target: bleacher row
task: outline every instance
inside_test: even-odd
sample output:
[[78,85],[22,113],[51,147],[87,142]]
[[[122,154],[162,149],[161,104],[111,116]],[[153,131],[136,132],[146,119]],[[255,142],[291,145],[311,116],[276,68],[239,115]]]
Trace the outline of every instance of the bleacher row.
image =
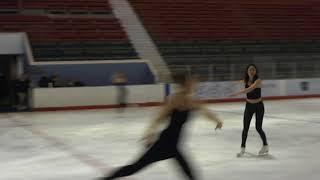
[[118,60],[137,59],[138,55],[129,42],[113,41],[107,40],[109,41],[95,41],[91,40],[91,41],[86,40],[87,41],[67,41],[45,42],[32,42],[32,46],[34,50],[35,59],[43,61],[62,61],[60,60],[69,61],[77,61],[82,60],[86,61],[95,60]]
[[0,31],[9,32],[27,32],[33,41],[70,41],[68,40],[77,41],[88,40],[103,41],[107,40],[114,41],[128,41],[126,34],[122,28],[119,22],[116,18],[78,18],[56,17],[41,16],[29,15],[1,15],[0,24]]
[[187,40],[246,40],[293,39],[320,38],[320,31],[317,30],[320,28],[320,1],[296,1],[280,0],[278,4],[274,1],[256,2],[252,0],[240,0],[242,1],[228,0],[224,1],[220,0],[211,1],[203,0],[194,1],[190,0],[162,1],[134,0],[129,0],[138,13],[149,31],[155,40],[160,41],[172,40],[176,41]]
[[1,0],[0,3],[0,9],[9,9],[13,10],[24,9],[29,9],[48,10],[56,10],[83,11],[100,12],[111,13],[111,8],[109,3],[108,0]]

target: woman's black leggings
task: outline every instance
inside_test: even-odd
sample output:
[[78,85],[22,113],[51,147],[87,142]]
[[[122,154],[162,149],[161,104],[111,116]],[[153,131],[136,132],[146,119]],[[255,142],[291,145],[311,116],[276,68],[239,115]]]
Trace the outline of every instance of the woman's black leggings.
[[125,166],[117,170],[107,177],[103,178],[105,180],[109,180],[117,178],[131,175],[137,172],[147,166],[155,162],[160,161],[165,159],[174,158],[184,172],[188,178],[190,180],[196,180],[196,179],[184,156],[178,150],[173,153],[167,154],[162,154],[164,153],[157,151],[159,150],[149,150],[139,159],[134,163],[130,165]]
[[256,129],[260,136],[263,142],[263,145],[268,145],[265,133],[264,132],[262,129],[263,120],[264,114],[264,106],[263,102],[255,103],[256,104],[248,103],[247,101],[244,114],[243,124],[242,141],[241,147],[246,147],[246,142],[249,129],[251,120],[254,113],[255,113],[256,119]]

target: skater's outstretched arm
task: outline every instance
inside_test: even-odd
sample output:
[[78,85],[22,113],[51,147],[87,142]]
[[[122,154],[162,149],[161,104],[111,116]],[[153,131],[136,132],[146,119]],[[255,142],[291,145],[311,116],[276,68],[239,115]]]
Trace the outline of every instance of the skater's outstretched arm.
[[237,80],[232,82],[242,84],[244,83],[244,80]]
[[231,96],[237,96],[241,94],[245,94],[250,92],[255,89],[259,87],[261,87],[262,82],[261,79],[257,79],[252,85],[247,88],[245,88],[237,92],[230,95]]
[[198,105],[198,109],[200,113],[207,117],[208,119],[217,123],[217,125],[215,129],[218,130],[216,129],[221,129],[223,125],[223,121],[219,118],[218,117],[215,113],[211,112],[209,109],[202,105]]

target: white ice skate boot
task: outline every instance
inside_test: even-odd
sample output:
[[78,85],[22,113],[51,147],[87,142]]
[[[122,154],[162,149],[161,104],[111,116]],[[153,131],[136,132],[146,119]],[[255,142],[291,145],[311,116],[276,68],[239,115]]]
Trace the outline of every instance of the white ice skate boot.
[[259,155],[267,155],[269,151],[269,147],[270,146],[266,145],[262,147],[258,154]]
[[239,153],[237,153],[237,157],[242,157],[245,153],[245,148],[243,147],[241,147],[241,149]]

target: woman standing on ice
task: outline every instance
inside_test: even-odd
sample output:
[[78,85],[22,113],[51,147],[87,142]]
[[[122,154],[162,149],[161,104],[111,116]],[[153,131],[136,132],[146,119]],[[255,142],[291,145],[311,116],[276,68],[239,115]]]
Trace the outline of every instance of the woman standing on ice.
[[262,128],[264,113],[265,109],[264,108],[264,104],[261,97],[261,90],[262,82],[260,78],[259,79],[258,71],[257,67],[253,64],[249,64],[246,69],[245,75],[243,80],[240,82],[244,83],[245,88],[231,95],[232,96],[237,96],[244,93],[247,96],[246,101],[246,105],[244,113],[243,124],[242,138],[241,149],[240,153],[237,153],[238,157],[243,155],[245,153],[246,143],[248,133],[250,125],[250,124],[253,114],[255,114],[256,120],[256,129],[262,139],[263,145],[260,151],[259,150],[259,155],[263,155],[268,153],[269,149],[266,136]]

